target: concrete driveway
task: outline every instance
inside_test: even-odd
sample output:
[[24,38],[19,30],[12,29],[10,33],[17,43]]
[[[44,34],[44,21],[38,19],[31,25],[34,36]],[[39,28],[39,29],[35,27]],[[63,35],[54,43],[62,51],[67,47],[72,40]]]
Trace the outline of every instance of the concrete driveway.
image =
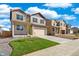
[[63,43],[59,45],[51,47],[41,50],[31,53],[24,55],[25,56],[73,56],[71,55],[75,56],[79,56],[79,39],[77,40],[76,40],[69,42]]
[[63,38],[52,36],[39,36],[39,37],[47,39],[53,41],[61,43],[64,43],[69,42],[74,40]]
[[3,38],[5,39],[0,39],[0,56],[9,56],[9,54],[10,54],[12,50],[10,46],[8,44],[11,40],[13,38]]

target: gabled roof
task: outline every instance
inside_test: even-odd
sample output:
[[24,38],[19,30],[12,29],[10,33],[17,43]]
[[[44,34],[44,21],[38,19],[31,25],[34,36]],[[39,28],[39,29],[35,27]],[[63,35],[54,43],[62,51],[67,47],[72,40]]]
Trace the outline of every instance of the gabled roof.
[[19,11],[25,14],[25,15],[29,15],[30,16],[38,14],[43,18],[47,20],[40,12],[32,14],[31,15],[24,12],[23,10],[19,9],[10,9],[10,11],[14,12],[15,11]]
[[30,16],[38,14],[43,18],[47,20],[40,12],[38,12],[33,14]]
[[[67,24],[65,20],[53,20],[53,21],[57,22],[55,23],[60,23],[62,21],[67,25],[70,25],[68,24]],[[51,20],[51,21],[52,21],[52,20]]]
[[59,22],[63,21],[66,25],[67,24],[65,20],[58,20],[58,22]]
[[10,11],[14,12],[15,11],[19,11],[24,14],[27,15],[31,16],[30,15],[30,14],[25,13],[23,10],[19,9],[10,9]]

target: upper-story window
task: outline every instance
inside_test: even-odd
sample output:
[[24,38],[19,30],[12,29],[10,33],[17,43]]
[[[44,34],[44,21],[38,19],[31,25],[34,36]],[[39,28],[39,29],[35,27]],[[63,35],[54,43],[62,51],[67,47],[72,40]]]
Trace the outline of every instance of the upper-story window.
[[61,22],[61,27],[63,25]]
[[63,23],[61,23],[61,26],[65,26],[65,24]]
[[38,19],[37,18],[33,18],[33,22],[36,22],[36,24]]
[[40,20],[40,23],[43,24],[44,24],[44,20]]
[[59,23],[58,21],[57,26],[60,26],[60,22]]
[[55,22],[53,25],[55,26]]
[[53,26],[56,26],[56,23],[54,23]]
[[17,19],[19,20],[23,20],[23,15],[18,15],[17,13]]
[[21,30],[23,30],[23,26],[21,25],[17,25],[16,29],[19,30],[23,31]]
[[66,26],[65,23],[64,26]]

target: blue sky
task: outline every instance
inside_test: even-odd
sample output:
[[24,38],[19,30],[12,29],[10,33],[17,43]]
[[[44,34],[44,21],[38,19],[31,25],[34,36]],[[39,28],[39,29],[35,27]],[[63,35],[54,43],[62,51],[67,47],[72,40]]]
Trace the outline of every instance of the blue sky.
[[19,9],[17,8],[21,9],[27,13],[31,14],[34,13],[39,12],[43,14],[43,17],[44,15],[47,19],[52,20],[65,20],[66,22],[67,23],[71,25],[73,28],[73,26],[78,27],[79,27],[79,5],[78,7],[79,3],[51,3],[53,4],[45,3],[0,3],[0,26],[4,27],[1,29],[7,30],[11,28],[10,24],[10,20],[9,17],[10,17],[9,13],[10,9]]

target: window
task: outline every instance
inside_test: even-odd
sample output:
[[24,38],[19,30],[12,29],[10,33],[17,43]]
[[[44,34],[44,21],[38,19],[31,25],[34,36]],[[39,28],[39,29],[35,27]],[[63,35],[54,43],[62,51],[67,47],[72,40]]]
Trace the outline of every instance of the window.
[[59,23],[58,21],[57,26],[60,26],[60,22]]
[[33,22],[37,22],[37,18],[33,18]]
[[64,26],[66,26],[65,23]]
[[44,20],[40,20],[40,23],[43,24],[44,24]]
[[52,27],[52,31],[55,31],[54,27],[53,29]]
[[55,26],[55,22],[53,25]]
[[17,25],[17,28],[15,29],[20,30],[22,31],[23,30],[23,26],[21,25]]
[[56,23],[54,23],[53,26],[56,26]]
[[61,26],[65,26],[65,24],[63,23],[61,23]]
[[62,27],[62,22],[61,25]]
[[22,15],[18,15],[17,13],[17,19],[19,20],[23,20],[23,16]]

